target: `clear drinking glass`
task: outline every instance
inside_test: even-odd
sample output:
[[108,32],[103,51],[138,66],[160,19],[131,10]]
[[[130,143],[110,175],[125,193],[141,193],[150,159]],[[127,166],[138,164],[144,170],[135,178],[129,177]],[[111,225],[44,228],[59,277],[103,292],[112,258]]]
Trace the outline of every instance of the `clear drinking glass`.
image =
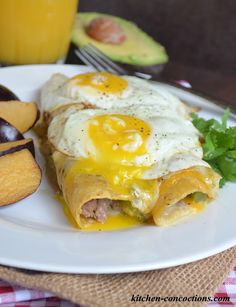
[[77,10],[78,0],[0,0],[0,64],[30,64],[53,63],[64,59],[67,53],[70,41],[70,37],[74,18]]

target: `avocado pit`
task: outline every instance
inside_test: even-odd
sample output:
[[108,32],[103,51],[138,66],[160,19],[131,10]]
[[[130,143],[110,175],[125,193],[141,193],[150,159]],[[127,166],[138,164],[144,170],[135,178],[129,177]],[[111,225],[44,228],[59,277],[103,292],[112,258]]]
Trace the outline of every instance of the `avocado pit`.
[[92,20],[86,28],[86,33],[92,38],[100,42],[108,44],[118,45],[125,41],[126,37],[124,32],[117,22],[108,18],[102,17],[97,17]]

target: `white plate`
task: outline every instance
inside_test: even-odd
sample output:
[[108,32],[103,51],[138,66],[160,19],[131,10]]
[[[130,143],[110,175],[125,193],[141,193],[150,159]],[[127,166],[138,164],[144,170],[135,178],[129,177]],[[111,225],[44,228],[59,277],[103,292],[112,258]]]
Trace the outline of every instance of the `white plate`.
[[[54,198],[54,193],[46,179],[43,159],[37,151],[37,157],[43,170],[43,181],[37,192],[31,196],[15,204],[0,209],[0,264],[22,268],[55,272],[78,273],[113,273],[130,272],[163,268],[191,262],[210,256],[229,248],[236,244],[236,227],[235,218],[236,214],[235,197],[236,184],[228,184],[220,191],[219,196],[215,202],[211,203],[205,212],[175,226],[164,228],[160,228],[152,226],[145,226],[121,231],[84,233],[73,228],[68,222],[60,205]],[[53,73],[60,72],[69,76],[89,70],[85,66],[65,65],[33,65],[5,68],[0,68],[0,82],[13,90],[23,100],[37,99],[40,87]],[[220,118],[223,109],[210,101],[180,89],[166,85],[167,89],[191,104],[203,108],[202,116]],[[235,124],[236,117],[231,115],[231,124]]]

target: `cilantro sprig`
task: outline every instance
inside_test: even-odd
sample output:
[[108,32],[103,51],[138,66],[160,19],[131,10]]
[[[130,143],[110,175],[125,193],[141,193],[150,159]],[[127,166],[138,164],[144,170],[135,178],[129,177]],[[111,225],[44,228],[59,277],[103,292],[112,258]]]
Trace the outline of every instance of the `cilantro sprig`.
[[212,168],[222,176],[220,183],[220,188],[228,181],[236,182],[236,126],[232,127],[227,127],[227,123],[229,116],[230,111],[228,107],[224,113],[220,121],[213,119],[207,120],[200,118],[197,114],[193,113],[192,116],[192,122],[195,127],[199,130],[202,135],[203,139],[202,148],[203,146],[203,159],[210,164]]

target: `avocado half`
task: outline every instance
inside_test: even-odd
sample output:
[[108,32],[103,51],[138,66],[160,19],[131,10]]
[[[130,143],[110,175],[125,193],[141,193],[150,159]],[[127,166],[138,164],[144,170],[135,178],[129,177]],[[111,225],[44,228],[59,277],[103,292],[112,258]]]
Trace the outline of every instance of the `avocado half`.
[[[168,61],[168,56],[166,52],[164,47],[143,31],[135,24],[122,18],[100,13],[94,12],[78,13],[75,20],[74,27],[72,33],[72,42],[80,47],[90,43],[94,45],[99,49],[106,55],[113,60],[121,63],[140,66],[148,66],[164,64]],[[85,30],[92,20],[98,17],[106,17],[115,21],[122,28],[124,32],[126,37],[125,41],[118,45],[114,45],[100,42],[92,38],[87,34]]]

